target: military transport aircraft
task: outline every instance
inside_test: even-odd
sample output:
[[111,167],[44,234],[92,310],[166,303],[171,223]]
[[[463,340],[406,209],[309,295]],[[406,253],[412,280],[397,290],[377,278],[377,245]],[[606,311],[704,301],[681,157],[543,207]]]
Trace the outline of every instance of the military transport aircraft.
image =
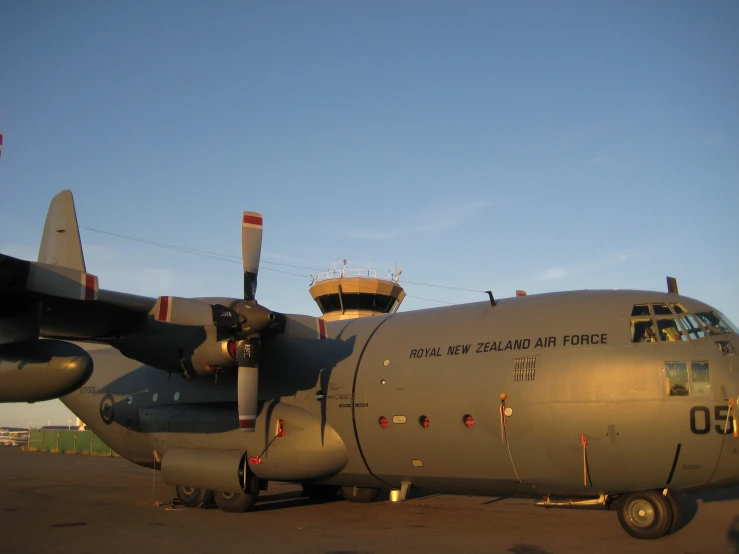
[[86,272],[71,192],[64,191],[52,199],[37,263],[0,255],[0,401],[33,401],[60,395],[63,402],[118,453],[135,463],[158,468],[186,507],[214,502],[224,511],[250,511],[269,480],[299,482],[309,497],[334,497],[340,487],[347,501],[372,502],[383,489],[398,490],[402,499],[410,487],[438,492],[540,497],[542,506],[580,505],[615,506],[623,529],[636,538],[655,539],[681,527],[678,493],[739,484],[737,329],[713,307],[678,294],[673,280],[666,292],[626,291],[584,291],[541,294],[454,306],[332,322],[313,317],[272,312],[255,301],[263,224],[261,214],[245,211],[242,221],[244,298],[149,298],[99,289],[97,277]]

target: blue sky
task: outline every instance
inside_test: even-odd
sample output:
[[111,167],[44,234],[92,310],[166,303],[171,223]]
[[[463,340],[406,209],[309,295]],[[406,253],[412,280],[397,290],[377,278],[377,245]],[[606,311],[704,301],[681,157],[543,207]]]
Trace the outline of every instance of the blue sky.
[[[708,302],[739,323],[739,223],[739,5],[736,1],[658,2],[349,2],[337,1],[235,2],[7,2],[0,5],[0,128],[5,136],[0,168],[0,252],[35,260],[49,199],[62,188],[73,190],[82,227],[239,257],[241,211],[262,211],[266,225],[257,299],[274,310],[319,314],[308,293],[310,268],[324,269],[346,258],[354,268],[369,265],[385,274],[396,259],[406,281],[405,310],[482,300],[483,294],[416,285],[425,283],[493,292],[499,297],[557,290],[620,288],[665,290],[665,275],[677,276],[681,292]],[[148,295],[241,296],[241,265],[189,255],[82,229],[88,271],[99,275],[101,287]],[[54,403],[0,406],[0,425],[10,420],[66,423],[68,413]]]

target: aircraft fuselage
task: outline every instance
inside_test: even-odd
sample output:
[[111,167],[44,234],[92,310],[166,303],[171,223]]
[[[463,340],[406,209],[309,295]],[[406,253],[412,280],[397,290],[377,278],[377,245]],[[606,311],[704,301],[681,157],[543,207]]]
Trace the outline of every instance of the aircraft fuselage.
[[[318,482],[345,486],[399,488],[404,480],[421,489],[453,493],[552,495],[590,495],[665,488],[698,489],[739,483],[739,439],[734,439],[729,403],[739,395],[739,373],[732,347],[739,347],[735,333],[693,336],[683,324],[675,325],[685,339],[636,342],[635,331],[651,320],[656,331],[713,308],[691,298],[665,293],[630,291],[579,291],[500,300],[495,308],[487,302],[332,322],[320,327],[312,316],[289,316],[285,334],[264,339],[259,376],[259,414],[255,433],[244,433],[238,428],[235,377],[230,373],[190,380],[137,362],[108,347],[89,349],[95,364],[92,378],[80,389],[62,400],[120,455],[145,466],[187,449],[247,451],[254,474],[265,479]],[[657,315],[657,305],[680,306],[683,311]],[[637,305],[653,306],[646,316],[634,316]]]

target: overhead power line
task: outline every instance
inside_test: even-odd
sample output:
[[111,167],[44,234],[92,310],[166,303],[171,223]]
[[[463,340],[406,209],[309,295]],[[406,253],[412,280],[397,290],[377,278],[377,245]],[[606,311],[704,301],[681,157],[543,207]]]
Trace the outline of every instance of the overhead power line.
[[[180,252],[225,262],[241,265],[241,256],[225,254],[155,241],[130,236],[80,225],[79,228],[89,231],[131,241]],[[260,268],[269,271],[310,279],[310,275],[296,273],[264,266],[261,264],[266,264],[320,272],[320,269],[292,264],[260,260]],[[486,291],[464,288],[403,280],[403,284],[407,284],[476,293],[482,293]],[[409,295],[405,295],[411,298],[432,302],[451,305],[455,303],[445,301]]]

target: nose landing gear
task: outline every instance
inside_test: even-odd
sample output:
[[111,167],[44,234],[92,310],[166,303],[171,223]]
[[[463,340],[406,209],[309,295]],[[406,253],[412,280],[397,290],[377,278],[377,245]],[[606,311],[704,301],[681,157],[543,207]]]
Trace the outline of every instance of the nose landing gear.
[[618,519],[624,530],[633,537],[641,539],[656,539],[673,532],[680,528],[682,521],[682,512],[679,501],[675,494],[667,489],[660,491],[643,491],[624,494],[618,500]]

